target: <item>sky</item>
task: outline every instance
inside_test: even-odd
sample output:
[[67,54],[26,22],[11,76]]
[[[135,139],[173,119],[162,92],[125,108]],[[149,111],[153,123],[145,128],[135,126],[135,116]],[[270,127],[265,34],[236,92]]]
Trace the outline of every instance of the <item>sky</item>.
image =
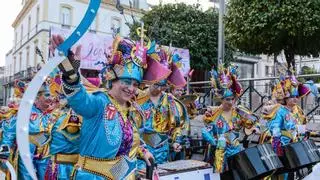
[[1,11],[0,18],[1,25],[0,32],[0,66],[4,66],[5,64],[5,57],[6,53],[10,51],[10,50],[13,46],[14,34],[14,30],[11,25],[15,19],[22,7],[21,4],[22,0],[11,0],[9,1],[5,1],[0,7],[0,13]]

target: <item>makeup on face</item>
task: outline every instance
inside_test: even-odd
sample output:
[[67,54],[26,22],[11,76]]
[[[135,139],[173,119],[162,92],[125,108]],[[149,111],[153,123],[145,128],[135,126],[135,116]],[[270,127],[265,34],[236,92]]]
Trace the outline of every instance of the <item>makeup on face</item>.
[[138,88],[139,84],[136,80],[132,79],[119,79],[119,80],[121,84],[121,85],[130,86],[132,85],[133,87]]

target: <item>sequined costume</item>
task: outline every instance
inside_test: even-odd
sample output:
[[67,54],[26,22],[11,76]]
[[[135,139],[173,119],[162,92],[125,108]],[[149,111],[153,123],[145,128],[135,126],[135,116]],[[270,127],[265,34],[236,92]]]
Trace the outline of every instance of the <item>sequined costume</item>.
[[[137,101],[141,106],[144,112],[147,120],[143,123],[143,127],[140,128],[140,132],[143,139],[147,146],[147,149],[154,155],[156,164],[161,164],[167,162],[169,157],[169,139],[172,139],[172,142],[182,144],[182,130],[189,130],[189,118],[187,112],[187,110],[181,101],[180,101],[171,94],[170,93],[160,92],[158,101],[154,104],[150,98],[151,93],[148,88],[145,92],[141,92],[138,97]],[[148,57],[153,60],[158,62],[168,69],[168,77],[160,82],[154,82],[161,86],[165,86],[169,84],[175,87],[180,88],[185,86],[186,82],[182,74],[174,62],[174,58],[178,58],[176,56],[172,56],[167,50],[160,48]],[[141,160],[139,163],[139,168],[143,168],[144,164]]]
[[[29,126],[30,132],[30,142],[31,140],[30,147],[31,154],[33,161],[34,166],[36,169],[38,178],[44,178],[46,168],[48,160],[48,144],[50,135],[48,133],[48,127],[49,115],[43,115],[41,111],[34,106],[33,105],[32,111],[32,115],[30,118],[30,122]],[[9,121],[8,120],[8,125],[4,134],[3,142],[2,140],[3,145],[8,145],[10,149],[14,143],[15,145],[16,135],[16,115]],[[32,179],[28,173],[23,163],[19,157],[18,162],[18,177],[22,179]]]
[[[34,105],[32,106],[29,127],[30,148],[30,152],[32,160],[33,160],[33,164],[36,170],[38,178],[43,179],[44,177],[49,155],[48,150],[48,143],[50,139],[49,128],[50,130],[50,116],[49,112],[43,112]],[[20,158],[16,150],[14,153],[18,173],[17,175],[19,179],[32,179]],[[2,140],[7,144],[12,145],[10,144],[15,144],[16,138],[16,114],[11,121],[9,126],[7,138]],[[26,88],[26,83],[21,81],[15,81],[14,97],[22,97],[23,92]],[[16,104],[15,108],[18,109],[18,104]],[[45,85],[41,88],[45,89]]]
[[261,141],[263,142],[268,136],[271,137],[271,142],[276,153],[280,156],[283,154],[281,146],[288,144],[288,143],[297,141],[298,139],[297,125],[305,123],[306,120],[303,112],[297,104],[291,109],[283,105],[276,103],[271,103],[276,100],[283,103],[286,98],[298,98],[302,97],[306,95],[310,92],[309,88],[298,81],[293,74],[285,76],[281,75],[279,80],[277,81],[272,93],[272,96],[274,100],[267,104],[263,108],[263,113],[262,118],[267,120],[267,129],[262,135]]
[[[9,161],[12,164],[14,164],[14,156],[16,151],[15,140],[15,133],[16,135],[15,128],[16,118],[16,114],[11,114],[10,112],[10,116],[6,115],[5,119],[3,119],[1,123],[2,127],[1,126],[2,132],[2,137],[0,143],[0,155],[1,159],[5,159]],[[2,171],[8,175],[7,167],[3,164],[1,164],[0,167],[1,171]]]
[[50,160],[48,166],[46,170],[45,179],[70,179],[74,164],[76,164],[78,159],[80,138],[80,134],[81,118],[71,111],[57,109],[58,112],[53,113],[59,118],[55,122],[51,130],[50,151]]
[[34,165],[37,171],[37,174],[39,178],[44,178],[46,169],[49,158],[49,143],[48,145],[50,138],[50,114],[45,114],[39,110],[39,109],[34,106],[33,106],[31,115],[30,119],[29,130],[30,143],[31,141],[30,148]]
[[227,158],[239,152],[242,148],[238,141],[239,133],[242,128],[246,128],[250,129],[257,122],[257,118],[255,116],[251,115],[249,111],[246,111],[249,113],[244,114],[243,107],[239,108],[232,108],[231,113],[231,117],[229,118],[223,114],[223,110],[221,106],[214,108],[212,108],[212,112],[213,116],[204,116],[204,121],[206,125],[206,128],[202,129],[202,135],[203,139],[207,141],[211,146],[215,148],[214,162],[214,166],[217,172],[221,172],[225,171],[226,166]]
[[[245,128],[249,129],[253,127],[257,121],[257,119],[250,111],[245,108],[240,106],[236,107],[231,107],[230,111],[226,112],[223,109],[222,105],[215,108],[211,108],[211,114],[206,114],[203,119],[207,127],[202,129],[202,136],[204,140],[206,140],[215,151],[212,155],[210,155],[208,160],[211,161],[211,156],[213,156],[213,164],[216,172],[221,173],[227,170],[227,158],[239,152],[242,148],[238,141],[239,133],[240,129]],[[220,67],[217,72],[214,68],[211,72],[211,79],[212,85],[216,96],[221,99],[228,98],[235,98],[239,96],[242,92],[242,88],[237,79],[235,68],[234,66],[229,66],[229,68]]]
[[[143,118],[140,113],[139,109],[132,105],[130,109],[124,110],[118,108],[116,101],[105,92],[97,92],[89,95],[81,84],[77,84],[78,92],[71,96],[68,96],[68,102],[72,109],[83,117],[83,122],[80,135],[80,158],[77,164],[79,167],[73,176],[77,179],[105,179],[103,178],[120,179],[126,177],[134,171],[136,166],[135,160],[131,159],[129,156],[130,149],[138,147],[132,147],[133,139],[133,128],[135,124],[134,118]],[[95,164],[86,164],[85,159],[90,162],[91,160],[101,164],[101,168]],[[94,173],[90,171],[92,165],[94,165],[95,172]]]
[[[162,94],[157,105],[156,105],[151,101],[149,96],[141,97],[138,101],[146,116],[146,120],[143,126],[140,130],[143,139],[147,146],[147,149],[154,155],[156,164],[160,164],[164,163],[168,161],[169,151],[169,138],[172,138],[173,142],[182,143],[182,130],[188,128],[188,119],[187,112],[183,104],[172,95],[167,93],[162,93]],[[140,165],[139,168],[143,168],[144,165]]]
[[[116,100],[106,91],[102,90],[89,94],[79,80],[73,83],[68,83],[63,76],[63,88],[70,106],[75,112],[83,117],[80,135],[80,155],[73,174],[73,178],[78,179],[123,179],[131,177],[136,167],[136,158],[138,155],[143,156],[144,152],[139,139],[137,126],[136,122],[143,122],[144,117],[141,108],[134,102],[128,102],[128,108],[121,107]],[[117,37],[114,42],[112,60],[111,65],[107,67],[105,73],[102,74],[102,81],[106,80],[106,84],[111,88],[113,80],[122,79],[133,79],[141,83],[145,66],[145,57],[146,49],[141,49],[138,43],[136,46],[132,41],[125,39],[121,39]],[[132,50],[135,46],[140,55],[135,55]],[[149,63],[148,68],[153,67]],[[147,73],[143,75],[146,77]]]

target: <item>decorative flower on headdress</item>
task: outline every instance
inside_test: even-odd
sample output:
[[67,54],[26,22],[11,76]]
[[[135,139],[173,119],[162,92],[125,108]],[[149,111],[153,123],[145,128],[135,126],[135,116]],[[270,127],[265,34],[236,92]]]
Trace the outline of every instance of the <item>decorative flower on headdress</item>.
[[216,96],[220,98],[225,98],[230,96],[234,96],[239,97],[241,94],[243,90],[241,85],[237,80],[238,75],[237,74],[237,67],[233,65],[232,65],[227,68],[222,67],[219,67],[217,71],[213,66],[212,71],[210,71],[211,79],[211,84],[214,90]]
[[296,97],[299,98],[304,96],[310,93],[310,89],[306,86],[300,82],[299,82],[295,76],[292,72],[293,71],[288,71],[288,73],[286,76],[282,74],[279,79],[280,80],[276,80],[275,85],[272,92],[272,97],[279,100],[286,98],[292,97]]

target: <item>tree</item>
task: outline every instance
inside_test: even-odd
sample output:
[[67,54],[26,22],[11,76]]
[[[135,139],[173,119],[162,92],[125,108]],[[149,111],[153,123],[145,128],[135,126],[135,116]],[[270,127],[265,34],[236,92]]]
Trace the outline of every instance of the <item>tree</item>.
[[234,0],[230,0],[225,20],[226,32],[226,38],[233,47],[241,51],[256,54],[278,55],[282,50],[284,52],[288,66],[288,68],[293,67],[295,70],[295,64],[294,55],[311,56],[309,55],[319,56],[320,44],[320,0]]
[[[201,11],[198,5],[191,6],[181,3],[179,4],[170,4],[155,6],[143,16],[141,20],[144,22],[145,27],[147,30],[147,36],[151,39],[162,45],[169,45],[171,42],[173,47],[187,48],[190,52],[191,60],[191,67],[200,70],[207,70],[211,69],[212,65],[217,63],[218,21],[218,15],[216,11],[212,9],[205,12]],[[131,30],[130,37],[135,40],[139,39],[136,32],[136,29],[141,26],[138,22],[131,25],[130,30]],[[231,49],[226,48],[226,61],[229,61],[233,58]]]
[[[313,74],[317,74],[319,73],[316,69],[312,67],[312,68],[307,66],[303,66],[305,67],[302,67],[302,70],[301,74],[304,75]],[[316,83],[320,83],[320,78],[318,77],[308,77],[306,78],[299,78],[299,79],[301,82],[305,82],[309,80],[313,80]]]

